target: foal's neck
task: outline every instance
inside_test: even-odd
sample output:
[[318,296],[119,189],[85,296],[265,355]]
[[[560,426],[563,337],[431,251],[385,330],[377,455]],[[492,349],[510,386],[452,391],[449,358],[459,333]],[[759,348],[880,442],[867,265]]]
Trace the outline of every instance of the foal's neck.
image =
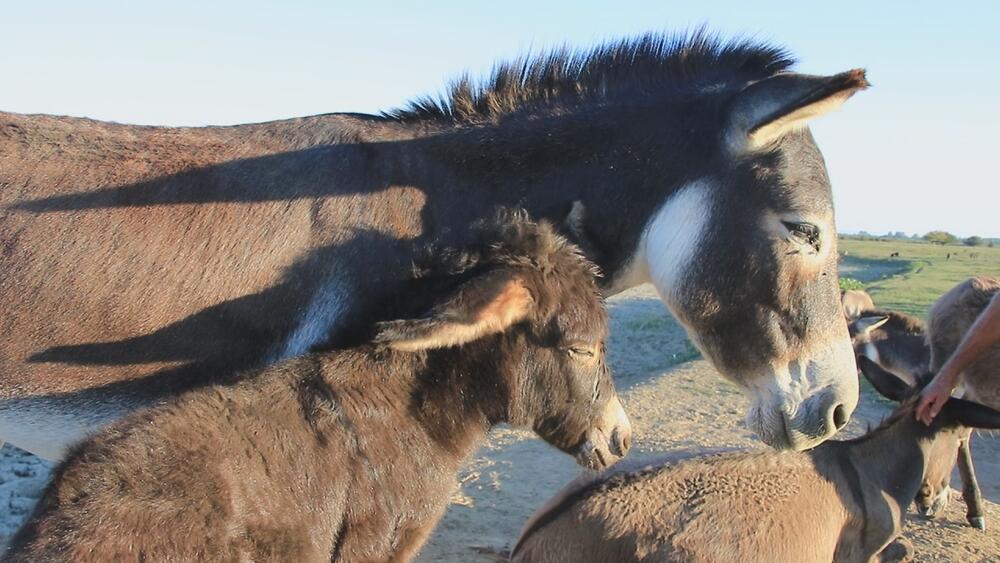
[[464,347],[433,350],[416,354],[415,368],[409,375],[409,405],[399,405],[407,409],[413,419],[441,450],[462,459],[472,452],[485,437],[490,428],[495,424],[507,421],[507,389],[502,383],[495,351],[479,342]]
[[924,477],[924,472],[930,452],[931,445],[937,432],[914,419],[912,412],[907,411],[900,414],[900,418],[889,426],[875,431],[874,435],[853,444],[851,459],[858,471],[862,480],[875,487],[885,496],[896,502],[902,511],[913,501]]

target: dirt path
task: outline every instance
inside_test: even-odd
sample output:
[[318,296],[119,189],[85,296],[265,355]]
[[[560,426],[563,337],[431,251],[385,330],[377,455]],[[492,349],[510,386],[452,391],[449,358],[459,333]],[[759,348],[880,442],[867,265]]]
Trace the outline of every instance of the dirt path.
[[[611,300],[613,326],[609,354],[619,388],[634,425],[635,441],[632,456],[642,456],[676,449],[762,446],[742,427],[744,399],[734,386],[722,380],[705,361],[689,361],[696,355],[679,327],[668,315],[650,288],[643,286]],[[524,432],[499,428],[468,462],[460,474],[461,485],[449,509],[418,561],[495,561],[494,552],[509,548],[530,513],[580,471],[571,459]],[[907,530],[916,547],[919,561],[1000,561],[1000,506],[991,503],[987,508],[988,532],[981,533],[965,525],[963,503],[956,497],[943,520],[931,523],[913,516]],[[0,452],[0,546],[4,544],[34,504],[51,470],[51,465],[8,446]],[[980,436],[974,443],[974,454],[984,494],[994,502],[1000,501],[1000,437]],[[888,411],[890,406],[866,394],[847,432],[856,436],[869,424],[876,424]]]

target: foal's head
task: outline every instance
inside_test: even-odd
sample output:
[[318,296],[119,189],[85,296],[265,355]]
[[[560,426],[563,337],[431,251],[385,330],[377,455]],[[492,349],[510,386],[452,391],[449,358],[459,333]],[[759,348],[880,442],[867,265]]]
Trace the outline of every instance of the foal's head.
[[607,466],[626,454],[631,440],[631,426],[617,396],[605,356],[608,317],[596,282],[597,270],[574,246],[558,235],[548,223],[535,223],[520,214],[507,213],[480,228],[481,245],[461,252],[437,250],[436,263],[417,274],[432,286],[430,311],[418,318],[380,323],[377,340],[395,349],[430,354],[455,354],[453,363],[475,362],[479,369],[457,384],[481,391],[490,403],[491,423],[504,422],[532,429],[550,444],[577,457],[581,464],[595,468]]

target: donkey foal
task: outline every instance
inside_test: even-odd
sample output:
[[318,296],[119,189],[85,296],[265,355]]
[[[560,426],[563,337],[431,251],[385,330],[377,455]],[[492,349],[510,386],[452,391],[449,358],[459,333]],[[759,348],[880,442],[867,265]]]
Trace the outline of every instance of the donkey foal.
[[[511,558],[519,562],[573,561],[578,562],[692,561],[776,562],[866,562],[884,560],[879,554],[899,535],[907,505],[913,500],[923,480],[929,460],[939,455],[938,448],[952,448],[967,427],[1000,428],[1000,412],[962,399],[951,399],[930,428],[914,419],[915,397],[906,400],[883,425],[857,440],[827,442],[810,451],[801,453],[735,452],[686,459],[677,463],[657,462],[637,470],[614,468],[599,476],[575,482],[554,497],[527,522]],[[890,373],[880,369],[872,383],[882,394],[894,399],[906,398],[915,389]]]
[[78,445],[57,471],[36,512],[12,542],[6,561],[406,561],[415,554],[439,519],[454,488],[456,471],[493,425],[502,422],[534,429],[542,438],[591,467],[602,468],[627,453],[631,432],[605,363],[606,314],[595,283],[595,268],[548,226],[513,215],[485,228],[477,251],[439,253],[439,262],[413,280],[414,291],[404,296],[423,317],[380,323],[374,344],[299,358],[244,376],[229,385],[205,387],[131,417]]

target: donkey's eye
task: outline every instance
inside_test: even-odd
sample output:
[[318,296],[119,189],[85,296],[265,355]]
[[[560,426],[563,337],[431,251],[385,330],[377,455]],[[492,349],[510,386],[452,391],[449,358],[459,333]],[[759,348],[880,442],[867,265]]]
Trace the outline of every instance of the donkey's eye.
[[789,241],[802,246],[809,246],[818,252],[820,248],[820,232],[818,227],[814,224],[803,222],[798,222],[782,221],[782,224],[788,229],[789,233],[788,239]]
[[593,350],[587,348],[575,346],[571,346],[566,349],[567,353],[571,356],[574,356],[580,358],[592,358],[595,354]]

